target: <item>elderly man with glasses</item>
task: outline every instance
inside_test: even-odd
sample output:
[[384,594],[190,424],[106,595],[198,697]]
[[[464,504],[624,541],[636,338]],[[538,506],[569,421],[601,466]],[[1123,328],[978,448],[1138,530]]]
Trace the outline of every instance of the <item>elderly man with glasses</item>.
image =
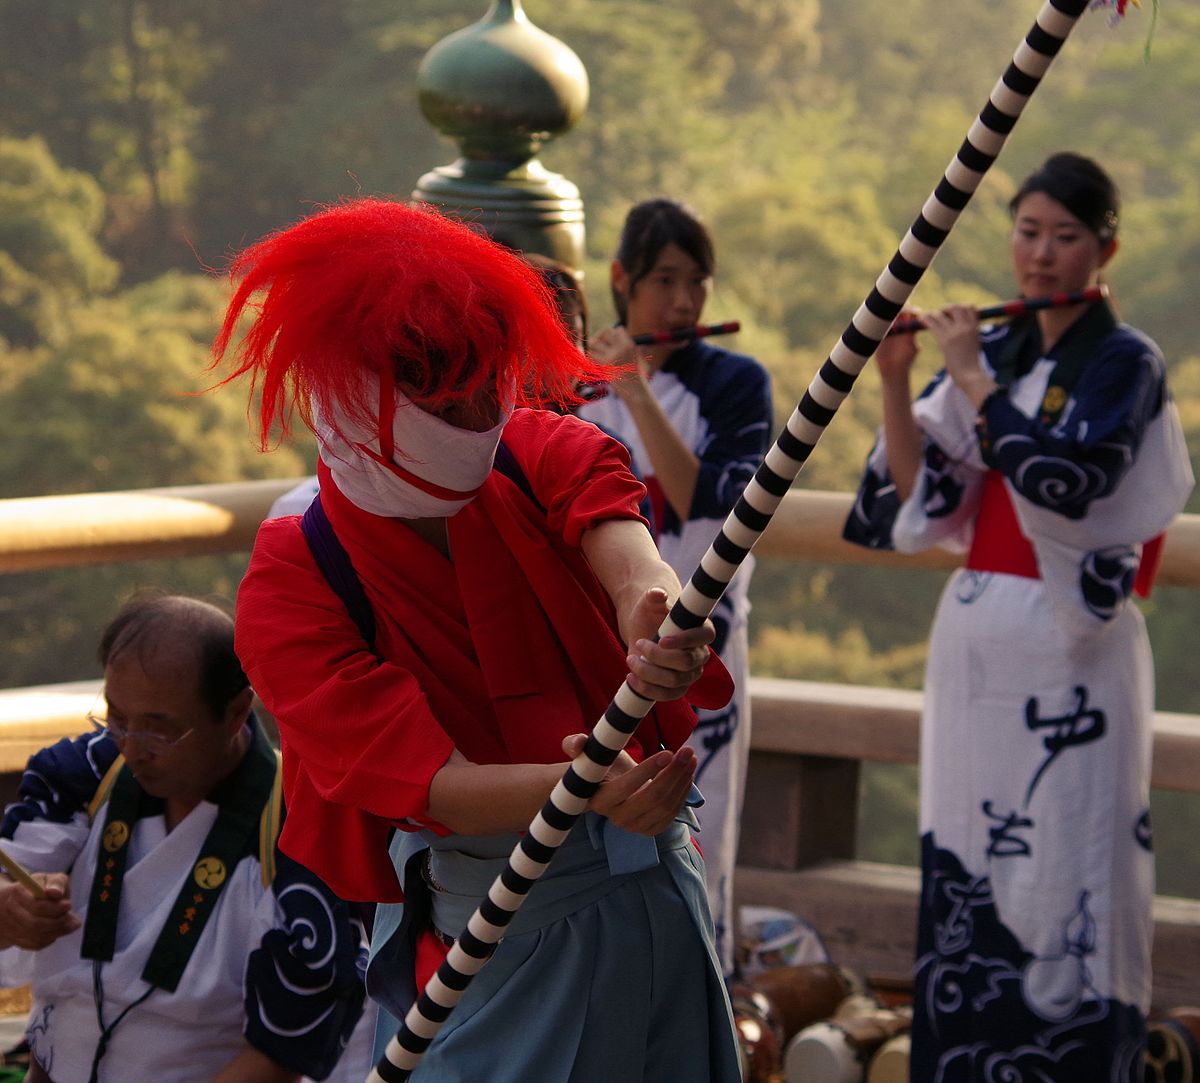
[[142,1079],[271,1083],[328,1075],[361,1010],[362,994],[355,963],[359,937],[345,908],[318,879],[275,849],[281,807],[278,760],[251,711],[252,691],[234,652],[230,616],[199,600],[171,596],[140,599],[126,606],[102,634],[99,649],[105,690],[88,717],[95,732],[56,744],[33,756],[0,828],[0,846],[21,883],[0,878],[0,944],[14,948],[0,954],[0,979],[6,984],[32,983],[34,1006],[29,1029],[32,1083],[101,1083]]

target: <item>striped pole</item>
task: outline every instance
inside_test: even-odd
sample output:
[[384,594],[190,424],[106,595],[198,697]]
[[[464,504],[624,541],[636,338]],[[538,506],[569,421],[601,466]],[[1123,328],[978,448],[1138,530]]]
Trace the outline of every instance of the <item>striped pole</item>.
[[[660,637],[703,624],[755,544],[837,410],[1001,150],[1022,111],[1090,0],[1047,0],[943,176],[873,288],[814,379],[658,632]],[[476,973],[486,964],[511,920],[596,791],[607,770],[652,705],[625,682],[589,737],[584,752],[570,765],[444,961],[410,1011],[366,1083],[400,1083],[407,1080]]]

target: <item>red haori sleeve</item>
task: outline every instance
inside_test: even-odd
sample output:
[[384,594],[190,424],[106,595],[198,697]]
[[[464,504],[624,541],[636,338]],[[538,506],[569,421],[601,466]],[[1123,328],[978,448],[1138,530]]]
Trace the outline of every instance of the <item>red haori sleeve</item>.
[[[345,866],[359,860],[385,869],[395,890],[395,877],[387,860],[386,837],[394,821],[425,816],[430,781],[450,755],[454,745],[432,715],[416,679],[403,667],[383,662],[370,651],[343,606],[313,562],[296,518],[265,522],[238,595],[236,646],[250,682],[280,725],[289,782],[284,847],[343,894],[329,861]],[[375,846],[370,854],[352,854],[356,841]],[[334,825],[319,818],[335,817],[339,834],[335,844],[328,833]],[[318,846],[315,861],[310,846]]]
[[[571,415],[561,416],[539,411],[516,411],[505,430],[505,441],[527,476],[535,496],[546,507],[548,521],[568,545],[578,548],[582,534],[604,520],[622,518],[643,520],[638,510],[646,490],[632,473],[626,447],[594,426]],[[707,709],[721,709],[731,700],[735,684],[722,662],[714,655],[684,700],[658,704],[655,710],[664,739],[674,747],[686,740],[695,724],[690,705]],[[618,691],[615,683],[609,693]]]
[[638,509],[645,495],[645,488],[632,473],[628,453],[624,446],[589,423],[570,415],[558,415],[543,411],[517,410],[505,428],[505,442],[528,477],[533,493],[545,509],[550,529],[568,545],[578,548],[583,532],[608,519],[642,519]]
[[429,781],[449,756],[453,745],[434,717],[414,676],[404,667],[381,661],[369,648],[346,611],[313,562],[296,519],[267,522],[260,531],[253,556],[238,596],[237,649],[252,683],[270,711],[287,724],[289,743],[305,760],[317,786],[330,800],[345,800],[386,819],[401,819],[422,813],[427,803]]

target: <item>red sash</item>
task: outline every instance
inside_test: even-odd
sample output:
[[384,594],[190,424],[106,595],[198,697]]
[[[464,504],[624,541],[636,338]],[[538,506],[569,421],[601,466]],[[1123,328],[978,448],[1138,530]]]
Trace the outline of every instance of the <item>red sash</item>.
[[1034,549],[1020,528],[1012,501],[1002,473],[996,469],[985,472],[980,506],[976,519],[971,547],[965,564],[969,570],[996,572],[1037,579],[1040,575]]
[[[1031,543],[1021,530],[1007,485],[1000,471],[990,470],[985,473],[980,506],[976,520],[972,544],[965,564],[968,569],[976,571],[997,572],[1031,578],[1040,578],[1036,555]],[[1145,543],[1133,587],[1135,593],[1144,598],[1148,597],[1161,562],[1164,536],[1160,534]]]
[[1145,598],[1149,596],[1161,563],[1165,539],[1165,533],[1160,533],[1143,544],[1142,555],[1134,582],[1134,592],[1140,597]]

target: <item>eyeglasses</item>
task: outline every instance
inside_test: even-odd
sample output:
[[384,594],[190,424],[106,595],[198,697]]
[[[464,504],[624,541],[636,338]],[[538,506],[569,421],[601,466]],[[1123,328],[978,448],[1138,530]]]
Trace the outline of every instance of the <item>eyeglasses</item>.
[[86,718],[96,731],[109,734],[120,746],[131,739],[137,739],[144,751],[156,756],[168,753],[190,736],[194,728],[190,728],[178,737],[172,738],[157,733],[140,730],[134,731],[128,730],[121,724],[110,720],[95,709],[87,713]]

